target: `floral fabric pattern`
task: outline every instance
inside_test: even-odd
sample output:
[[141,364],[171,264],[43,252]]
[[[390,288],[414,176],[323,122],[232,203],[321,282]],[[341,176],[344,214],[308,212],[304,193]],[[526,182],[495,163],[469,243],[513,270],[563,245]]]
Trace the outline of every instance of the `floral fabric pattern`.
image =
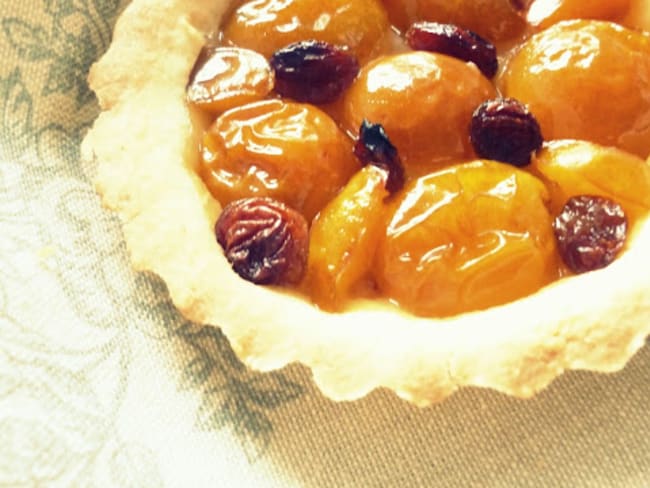
[[650,474],[650,417],[646,413],[650,390],[650,353],[646,346],[622,373],[608,376],[582,373],[567,375],[533,400],[521,401],[478,390],[463,391],[442,404],[420,410],[381,390],[353,403],[335,403],[325,399],[312,384],[307,368],[297,365],[264,375],[247,369],[238,360],[219,329],[188,322],[171,305],[164,284],[156,276],[132,271],[117,218],[103,208],[92,186],[93,167],[80,162],[80,141],[99,111],[85,80],[89,67],[109,46],[113,24],[127,2],[116,0],[6,0],[0,3],[0,318],[0,486],[397,486],[646,486]]

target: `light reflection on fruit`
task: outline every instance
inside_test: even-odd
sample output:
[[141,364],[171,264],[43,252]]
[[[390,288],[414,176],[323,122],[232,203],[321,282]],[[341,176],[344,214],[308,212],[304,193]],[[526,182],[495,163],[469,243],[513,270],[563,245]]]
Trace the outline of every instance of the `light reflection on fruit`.
[[255,196],[273,197],[300,211],[310,221],[316,214],[339,190],[360,166],[352,154],[352,143],[341,131],[329,116],[314,106],[274,100],[270,100],[246,105],[229,111],[219,117],[204,135],[201,155],[200,174],[213,195],[224,205],[238,199]]
[[512,58],[500,82],[504,96],[520,99],[536,115],[546,140],[563,139],[581,139],[609,146],[615,146],[643,157],[650,153],[650,35],[630,30],[609,22],[577,20],[559,23],[528,40]]
[[523,171],[496,162],[476,161],[456,166],[419,178],[406,187],[401,197],[390,205],[388,226],[379,244],[376,271],[380,290],[403,307],[419,315],[445,316],[501,304],[534,291],[558,277],[554,239],[551,226],[551,216],[546,206],[549,194],[541,181]]

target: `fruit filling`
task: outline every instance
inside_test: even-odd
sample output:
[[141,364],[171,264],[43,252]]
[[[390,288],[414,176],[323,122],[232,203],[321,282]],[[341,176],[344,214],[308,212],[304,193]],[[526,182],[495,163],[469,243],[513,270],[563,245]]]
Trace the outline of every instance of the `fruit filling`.
[[244,279],[260,285],[281,285],[302,294],[323,310],[335,312],[372,300],[425,317],[443,317],[497,306],[531,294],[556,281],[612,265],[624,253],[636,228],[647,220],[650,207],[650,39],[646,0],[597,1],[549,0],[251,0],[238,2],[200,54],[187,85],[187,103],[208,122],[202,130],[198,174],[224,208],[215,227],[216,239],[235,271]]

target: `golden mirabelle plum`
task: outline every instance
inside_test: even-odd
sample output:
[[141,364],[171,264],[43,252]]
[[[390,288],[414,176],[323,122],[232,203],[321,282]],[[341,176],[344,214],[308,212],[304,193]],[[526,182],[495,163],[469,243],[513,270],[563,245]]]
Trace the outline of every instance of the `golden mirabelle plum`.
[[374,256],[374,248],[384,228],[384,200],[388,194],[385,188],[387,174],[384,170],[372,165],[368,165],[354,175],[340,193],[315,218],[311,227],[307,277],[307,281],[312,300],[323,309],[332,311],[339,310],[349,298],[354,286],[369,273]]
[[199,173],[213,195],[223,205],[238,199],[256,196],[269,196],[281,201],[301,212],[309,221],[339,190],[360,166],[352,153],[352,144],[330,117],[320,110],[310,105],[270,100],[246,105],[223,113],[206,132],[202,142]]
[[547,140],[571,138],[585,140],[608,146],[615,146],[646,158],[650,152],[650,35],[626,29],[611,22],[578,20],[561,22],[530,38],[511,59],[500,82],[503,93],[526,104],[536,117]]
[[391,20],[399,29],[404,30],[413,22],[423,20],[444,23],[451,23],[472,31],[493,42],[509,39],[519,36],[525,28],[526,22],[511,0],[383,0]]
[[539,28],[544,29],[562,20],[583,19],[617,20],[622,19],[628,11],[630,6],[631,0],[592,0],[588,1],[580,0],[535,0],[530,7],[527,16],[528,21]]
[[229,109],[265,98],[274,87],[274,76],[268,61],[260,54],[250,50],[233,47],[204,48],[198,59],[187,88],[187,99],[190,104],[212,114],[217,115]]
[[544,184],[529,173],[501,163],[480,160],[455,166],[414,180],[404,190],[399,199],[392,203],[387,211],[389,222],[377,250],[376,276],[380,290],[388,297],[415,314],[426,316],[446,316],[501,304],[534,292],[557,277],[558,266],[550,213],[546,206],[548,194]]
[[448,56],[420,51],[381,57],[365,66],[343,99],[343,126],[355,134],[364,119],[382,125],[391,141],[397,148],[407,171],[413,173],[414,166],[431,168],[436,162],[457,159],[469,159],[474,155],[469,138],[469,128],[473,111],[484,101],[495,96],[495,88],[472,63],[467,63]]
[[632,221],[647,214],[650,209],[650,164],[641,158],[615,148],[601,146],[583,141],[567,140],[551,141],[534,157],[531,170],[540,174],[554,184],[549,185],[553,201],[553,208],[556,214],[570,197],[580,195],[593,195],[605,197],[618,202]]
[[368,59],[390,32],[390,27],[385,10],[379,0],[254,0],[243,3],[226,22],[223,29],[224,39],[235,45],[255,50],[268,58],[277,50],[295,42],[307,40],[317,40],[345,46],[362,61]]

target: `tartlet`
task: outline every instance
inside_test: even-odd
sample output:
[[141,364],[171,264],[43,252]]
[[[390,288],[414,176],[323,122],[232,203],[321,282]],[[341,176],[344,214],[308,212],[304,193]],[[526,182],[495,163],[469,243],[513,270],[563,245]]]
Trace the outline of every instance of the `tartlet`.
[[379,387],[389,388],[407,400],[421,406],[442,400],[462,386],[488,387],[517,397],[530,397],[567,369],[584,369],[607,372],[619,370],[644,343],[650,329],[650,218],[638,223],[624,253],[607,268],[559,280],[529,296],[504,305],[442,319],[422,318],[376,302],[361,302],[341,313],[324,312],[294,291],[248,283],[233,272],[214,236],[214,224],[222,209],[197,175],[200,127],[204,123],[187,106],[185,92],[188,77],[207,35],[220,21],[230,2],[215,0],[133,0],[116,24],[113,42],[107,53],[92,67],[89,80],[103,110],[82,144],[83,158],[97,163],[96,185],[105,205],[121,217],[126,241],[135,269],[156,272],[167,284],[172,301],[185,316],[196,322],[221,327],[241,361],[252,368],[266,372],[297,361],[311,368],[316,383],[327,396],[335,400],[354,400]]

